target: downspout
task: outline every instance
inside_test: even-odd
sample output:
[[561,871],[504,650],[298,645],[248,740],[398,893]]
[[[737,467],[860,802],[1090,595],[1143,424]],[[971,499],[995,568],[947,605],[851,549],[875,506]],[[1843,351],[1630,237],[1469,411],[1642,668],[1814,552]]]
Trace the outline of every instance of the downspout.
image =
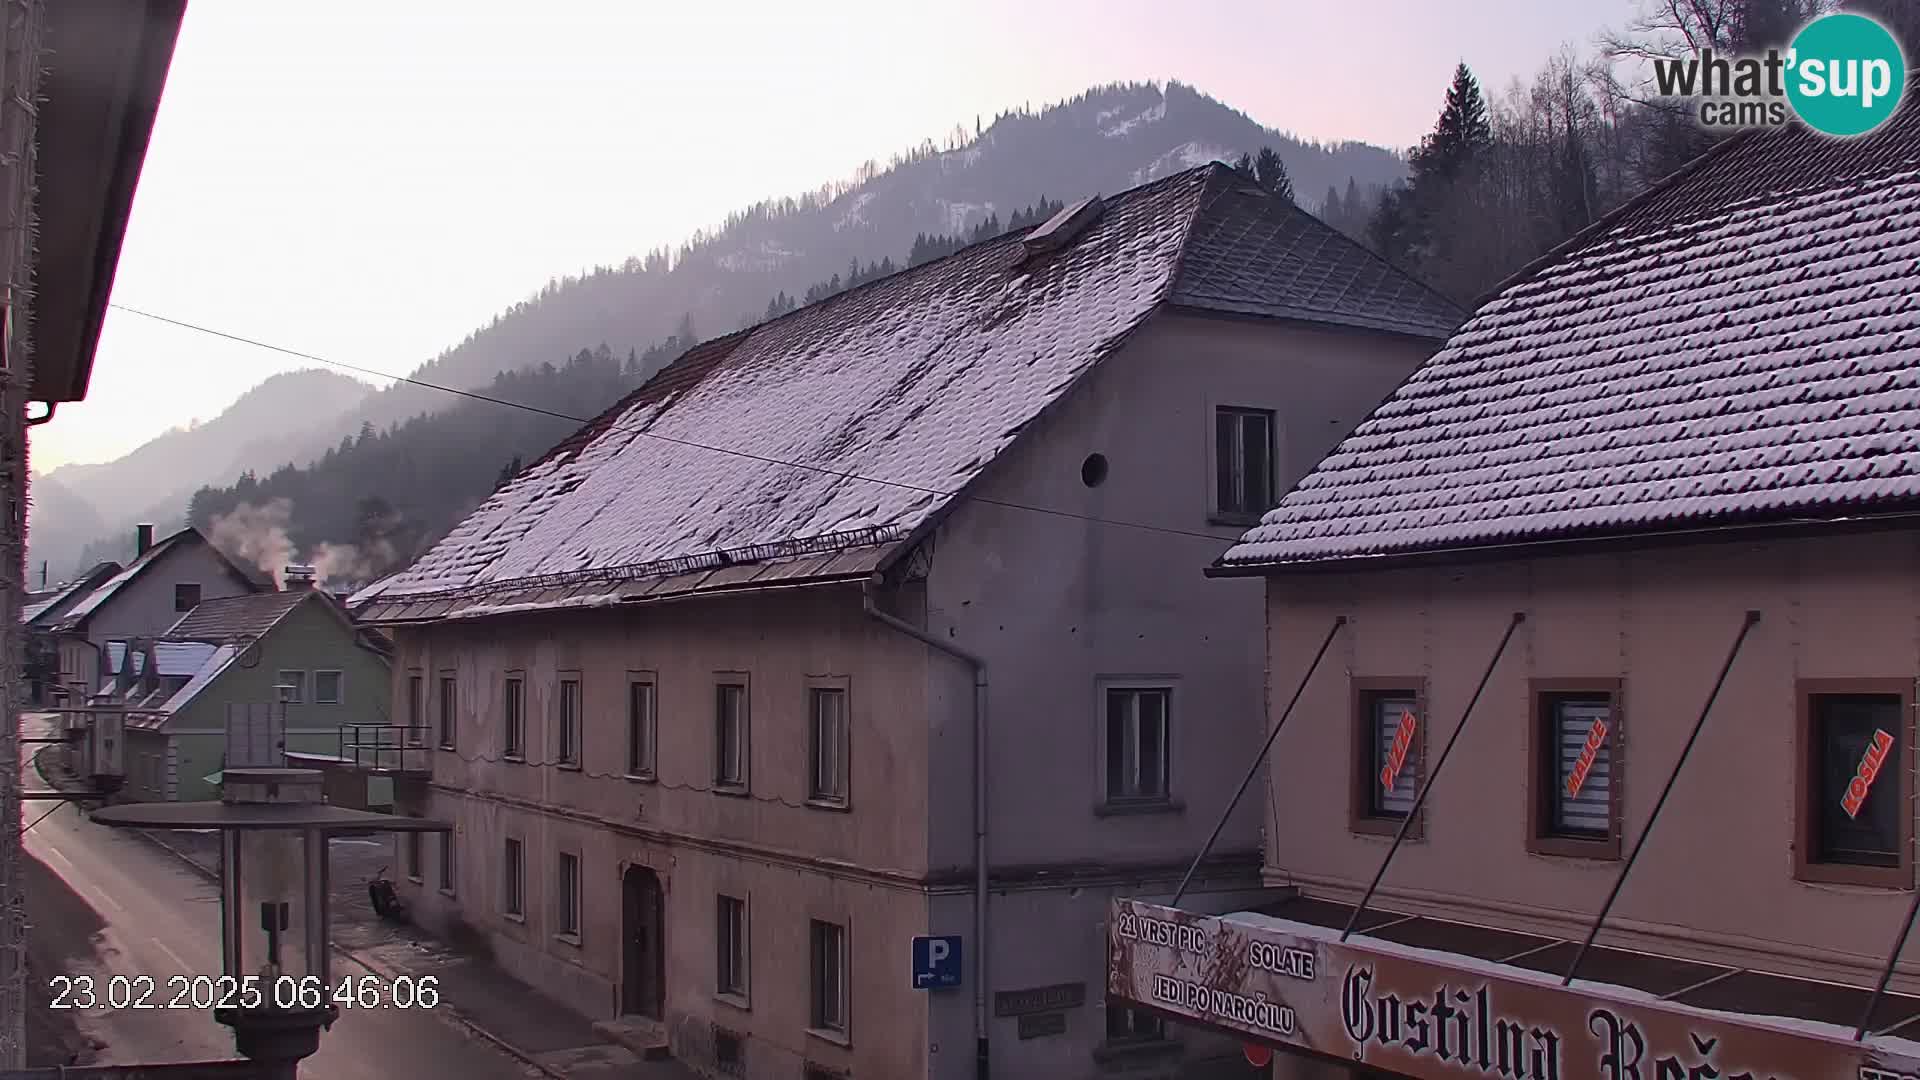
[[987,1012],[988,946],[988,914],[987,719],[988,681],[986,660],[876,607],[874,591],[877,576],[862,582],[863,610],[868,616],[886,626],[969,665],[974,672],[973,771],[974,860],[975,864],[974,901],[974,1024],[976,1043],[976,1079],[987,1080],[990,1072],[989,1035]]

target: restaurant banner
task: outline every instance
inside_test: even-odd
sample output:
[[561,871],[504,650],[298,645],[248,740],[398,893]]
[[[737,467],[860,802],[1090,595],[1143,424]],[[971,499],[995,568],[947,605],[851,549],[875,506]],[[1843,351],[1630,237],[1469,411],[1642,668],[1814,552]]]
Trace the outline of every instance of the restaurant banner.
[[1704,1012],[1643,997],[1631,990],[1582,986],[1564,988],[1548,976],[1532,982],[1521,971],[1462,956],[1458,966],[1359,942],[1302,934],[1122,899],[1113,902],[1109,923],[1109,999],[1134,1002],[1195,1023],[1423,1080],[1917,1080],[1920,1058],[1781,1022]]

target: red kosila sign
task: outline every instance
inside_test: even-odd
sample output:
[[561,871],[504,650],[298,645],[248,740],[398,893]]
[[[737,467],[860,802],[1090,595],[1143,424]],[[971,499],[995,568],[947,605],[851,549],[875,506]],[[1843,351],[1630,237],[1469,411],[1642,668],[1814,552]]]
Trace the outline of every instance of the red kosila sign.
[[1597,758],[1599,751],[1605,744],[1608,726],[1604,719],[1596,719],[1589,731],[1581,752],[1566,782],[1567,798],[1576,798]]
[[1883,730],[1877,729],[1857,768],[1855,777],[1851,780],[1841,801],[1842,808],[1850,818],[1857,816],[1882,768],[1894,742],[1893,736]]
[[1416,721],[1412,711],[1404,709],[1380,775],[1383,791],[1392,791],[1409,754],[1416,729]]

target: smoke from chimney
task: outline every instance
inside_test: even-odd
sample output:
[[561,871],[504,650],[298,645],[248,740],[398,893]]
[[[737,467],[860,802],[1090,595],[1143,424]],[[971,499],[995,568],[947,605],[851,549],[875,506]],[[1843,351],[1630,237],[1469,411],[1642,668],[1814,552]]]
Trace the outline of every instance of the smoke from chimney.
[[209,525],[210,540],[235,561],[254,566],[271,577],[277,590],[289,588],[289,569],[302,568],[312,575],[306,582],[295,582],[295,587],[364,585],[382,575],[399,561],[396,549],[384,536],[375,536],[365,545],[321,543],[314,547],[305,559],[299,559],[288,532],[293,510],[292,500],[277,497],[263,506],[243,503],[228,514],[215,516]]

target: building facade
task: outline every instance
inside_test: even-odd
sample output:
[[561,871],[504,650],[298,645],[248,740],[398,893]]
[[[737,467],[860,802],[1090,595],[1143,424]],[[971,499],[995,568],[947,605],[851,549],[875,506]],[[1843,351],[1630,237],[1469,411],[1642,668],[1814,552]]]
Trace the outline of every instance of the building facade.
[[[396,628],[396,714],[431,757],[396,789],[398,810],[455,821],[454,835],[402,851],[413,911],[444,930],[477,930],[514,974],[593,1016],[617,1018],[709,1074],[756,1076],[972,1076],[983,1049],[996,1076],[1245,1075],[1233,1043],[1182,1035],[1104,999],[1104,911],[1113,895],[1173,890],[1225,807],[1218,778],[1243,766],[1259,733],[1259,590],[1168,570],[1219,550],[1427,355],[1455,316],[1442,300],[1418,290],[1425,331],[1354,325],[1335,310],[1277,315],[1202,307],[1195,278],[1144,288],[1134,310],[1099,306],[1143,236],[1158,236],[1196,268],[1216,257],[1210,213],[1247,215],[1282,235],[1332,237],[1319,223],[1215,166],[1116,197],[1037,265],[1033,237],[1007,237],[692,352],[516,481],[406,574],[355,597],[367,618]],[[722,543],[767,520],[726,495],[842,522],[862,497],[812,468],[797,482],[753,463],[700,482],[721,505],[697,510],[688,557],[655,571],[539,579],[535,562],[554,552],[687,527],[680,515],[604,489],[646,467],[617,457],[632,426],[739,447],[749,432],[776,433],[756,454],[819,461],[906,492],[860,514],[864,530],[780,550]],[[1022,272],[1090,291],[954,328],[964,339],[915,370],[911,344],[847,344],[947,314],[956,286],[985,312]],[[1252,808],[1232,818],[1191,894],[1228,910],[1258,886],[1259,814]],[[840,419],[800,427],[832,452],[788,443],[782,412],[807,380],[924,397],[843,404]],[[449,585],[481,552],[514,570],[489,592]],[[999,383],[1038,376],[1020,410],[982,400]],[[1022,368],[1084,347],[1067,380]],[[634,532],[603,542],[584,527],[586,507]],[[705,465],[637,440],[661,470]],[[1336,250],[1383,283],[1391,273],[1342,240]],[[791,387],[753,387],[778,364],[799,366]],[[932,937],[958,957],[938,971],[916,940]],[[921,518],[927,488],[966,492]],[[1090,307],[1115,325],[1083,329],[1063,320]]]
[[[1732,138],[1509,285],[1215,565],[1215,575],[1266,578],[1269,691],[1267,902],[1221,920],[1161,906],[1115,906],[1109,981],[1122,996],[1208,1030],[1231,1031],[1272,1052],[1278,1077],[1515,1075],[1618,1080],[1623,1075],[1911,1076],[1920,1062],[1920,978],[1906,940],[1915,909],[1915,693],[1920,681],[1920,545],[1910,519],[1920,478],[1920,315],[1911,308],[1920,231],[1920,111],[1908,105],[1874,135],[1847,142],[1792,129]],[[1265,992],[1276,1008],[1243,1006]]]

